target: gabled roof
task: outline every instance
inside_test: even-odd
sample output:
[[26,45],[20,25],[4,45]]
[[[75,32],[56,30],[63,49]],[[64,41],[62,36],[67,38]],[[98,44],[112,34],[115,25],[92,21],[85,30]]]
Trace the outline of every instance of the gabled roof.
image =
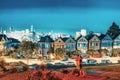
[[89,42],[95,35],[99,40],[100,40],[98,36],[95,34],[90,34],[92,35],[87,35],[86,37]]
[[5,40],[8,40],[7,36],[4,34],[0,34],[0,41],[1,41],[3,37]]
[[76,40],[77,42],[82,36],[83,35],[79,36]]
[[58,43],[62,41],[64,43],[63,39],[61,38],[63,37],[59,37],[55,40],[55,44],[57,42]]
[[70,37],[66,37],[62,38],[63,41],[66,42],[69,38]]
[[86,37],[81,35],[82,36],[79,36],[76,40],[77,42],[80,38],[84,37],[87,41],[87,38]]
[[49,36],[43,36],[45,37],[41,37],[39,42],[54,42],[54,40]]
[[68,37],[65,37],[61,39],[65,42],[70,39],[74,40],[75,41],[73,37],[72,36]]
[[107,38],[105,37],[109,37],[112,41],[112,39],[107,33],[106,35],[102,34],[99,36],[100,41],[101,40],[106,40]]
[[97,37],[101,40],[107,35],[104,34],[101,34],[101,35]]
[[91,34],[92,35],[88,35],[86,36],[87,40],[89,40],[93,38],[94,36],[98,36],[97,35]]
[[19,43],[21,42],[17,39],[13,38],[9,38],[7,39],[14,43]]
[[55,42],[60,39],[65,43],[66,42],[68,41],[66,40],[73,39],[75,41],[73,37],[72,39],[71,35],[70,37],[62,37],[64,38],[60,37],[59,38],[55,40]]

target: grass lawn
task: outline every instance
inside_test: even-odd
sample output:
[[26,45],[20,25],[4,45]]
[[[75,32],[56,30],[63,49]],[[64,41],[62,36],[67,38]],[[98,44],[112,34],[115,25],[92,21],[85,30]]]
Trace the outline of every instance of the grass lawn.
[[96,66],[83,66],[83,69],[88,70],[99,71],[112,72],[120,72],[120,64],[117,64],[113,65],[108,65]]

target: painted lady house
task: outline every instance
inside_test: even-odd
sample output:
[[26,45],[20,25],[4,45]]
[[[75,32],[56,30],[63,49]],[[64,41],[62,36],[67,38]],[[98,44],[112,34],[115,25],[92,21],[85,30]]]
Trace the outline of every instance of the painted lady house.
[[59,38],[55,40],[54,45],[54,50],[58,49],[59,48],[64,49],[65,47],[65,43],[61,37],[59,37]]
[[81,36],[79,37],[78,37],[76,41],[77,41],[77,50],[79,50],[83,53],[86,53],[88,48],[88,41],[85,36]]
[[5,49],[6,49],[8,45],[5,44],[9,43],[8,37],[4,34],[0,34],[0,54],[1,52],[3,56],[5,53]]
[[54,41],[51,37],[47,35],[48,36],[41,37],[39,42],[38,40],[38,42],[40,50],[40,54],[43,54],[41,55],[47,57],[47,54],[49,50],[53,47]]
[[113,37],[113,49],[115,49],[120,48],[120,34],[116,35]]
[[70,36],[71,37],[62,38],[62,39],[65,43],[65,50],[70,51],[75,51],[76,49],[76,41]]
[[71,36],[69,37],[63,37],[65,38],[59,37],[54,43],[54,48],[55,50],[59,48],[69,51],[73,51],[76,50],[76,46],[75,48],[76,44],[76,42]]
[[91,34],[87,36],[88,44],[88,48],[89,50],[93,50],[98,51],[100,48],[100,40],[97,35],[93,34]]
[[112,50],[112,44],[113,40],[112,39],[108,34],[104,35],[105,34],[101,34],[99,38],[100,38],[101,42],[101,49],[107,49],[110,53]]

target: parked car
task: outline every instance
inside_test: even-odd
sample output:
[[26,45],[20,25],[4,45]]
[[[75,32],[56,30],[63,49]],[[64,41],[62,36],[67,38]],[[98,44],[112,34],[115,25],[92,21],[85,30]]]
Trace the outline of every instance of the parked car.
[[120,60],[118,60],[118,63],[120,63]]
[[47,62],[45,63],[47,64],[53,64],[53,63],[49,61]]
[[98,64],[96,60],[92,59],[85,59],[87,60],[83,60],[82,63],[83,64]]
[[23,66],[15,66],[21,71],[23,71]]
[[29,67],[30,70],[34,70],[36,68],[38,71],[40,69],[39,65],[35,64],[31,65]]
[[64,63],[60,62],[55,62],[55,65],[64,65]]
[[75,65],[75,63],[73,62],[66,62],[66,65]]
[[101,63],[105,64],[106,63],[113,63],[109,60],[101,60]]
[[21,55],[17,55],[16,58],[19,59],[25,58],[25,56]]
[[64,60],[60,60],[63,61],[68,61],[68,59],[62,59]]

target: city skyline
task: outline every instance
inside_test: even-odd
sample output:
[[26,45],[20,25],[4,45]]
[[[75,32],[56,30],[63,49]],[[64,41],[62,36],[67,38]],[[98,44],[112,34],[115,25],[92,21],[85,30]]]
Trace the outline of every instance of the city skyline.
[[75,35],[76,30],[77,31],[79,31],[84,28],[85,29],[89,32],[90,31],[98,32],[101,33],[105,33],[112,24],[112,22],[116,22],[116,24],[120,25],[120,10],[119,0],[97,0],[99,1],[93,0],[52,0],[44,0],[46,1],[38,0],[19,0],[21,1],[12,0],[8,1],[4,0],[0,0],[0,27],[4,28],[3,29],[3,30],[8,30],[11,25],[14,29],[18,30],[29,29],[32,24],[37,32],[48,32],[53,31],[57,33],[65,33],[73,35]]

